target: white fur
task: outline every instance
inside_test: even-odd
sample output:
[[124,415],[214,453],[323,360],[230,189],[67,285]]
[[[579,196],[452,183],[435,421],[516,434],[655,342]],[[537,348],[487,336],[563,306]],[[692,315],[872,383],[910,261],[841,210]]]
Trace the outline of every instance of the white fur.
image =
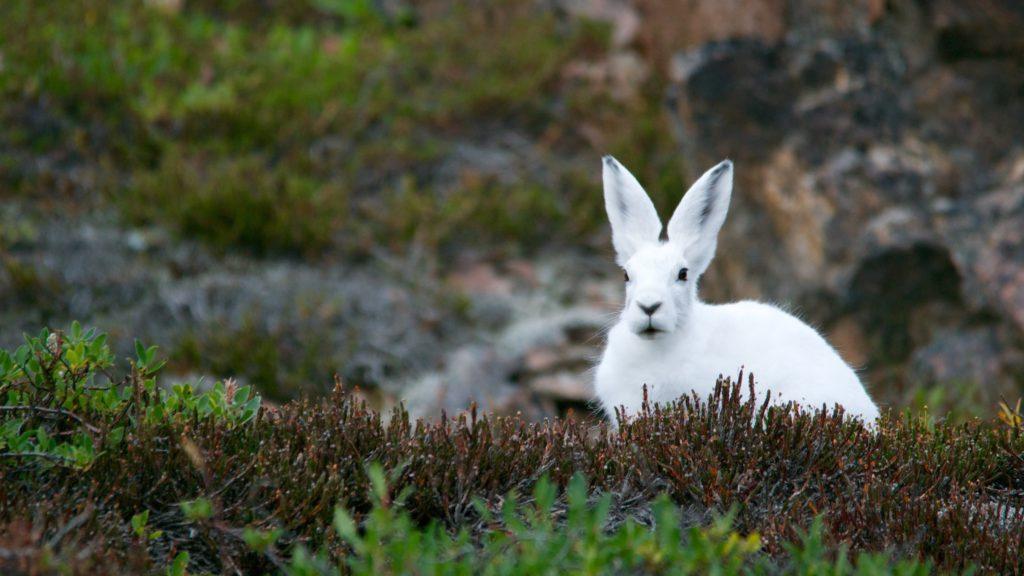
[[[726,160],[704,174],[685,195],[667,226],[668,241],[660,241],[661,223],[654,206],[635,178],[612,157],[604,157],[605,200],[618,261],[628,276],[625,304],[617,324],[610,331],[606,348],[596,372],[595,387],[598,399],[609,416],[620,406],[630,415],[640,410],[645,384],[651,403],[666,403],[695,391],[702,399],[712,392],[719,375],[736,376],[741,369],[754,376],[757,393],[770,389],[772,404],[794,401],[810,409],[840,405],[850,414],[872,423],[880,413],[857,376],[817,331],[793,316],[773,306],[751,301],[720,305],[704,304],[697,297],[697,281],[713,259],[719,230],[724,222],[732,189],[733,164]],[[650,315],[641,306],[661,303]],[[686,280],[678,279],[681,268],[687,268]]]

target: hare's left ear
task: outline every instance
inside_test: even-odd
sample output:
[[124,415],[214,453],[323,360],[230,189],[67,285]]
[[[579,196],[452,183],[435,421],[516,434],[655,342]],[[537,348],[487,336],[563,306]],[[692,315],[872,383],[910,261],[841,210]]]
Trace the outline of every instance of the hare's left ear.
[[704,273],[714,256],[717,244],[717,236],[727,214],[733,183],[733,166],[731,160],[725,160],[708,171],[698,179],[684,196],[674,213],[667,227],[669,241],[684,247],[683,255],[695,277]]
[[604,156],[603,161],[603,178],[605,203],[612,230],[612,239],[616,252],[617,263],[622,267],[644,243],[656,243],[661,233],[662,225],[652,201],[636,179],[627,169],[611,156]]

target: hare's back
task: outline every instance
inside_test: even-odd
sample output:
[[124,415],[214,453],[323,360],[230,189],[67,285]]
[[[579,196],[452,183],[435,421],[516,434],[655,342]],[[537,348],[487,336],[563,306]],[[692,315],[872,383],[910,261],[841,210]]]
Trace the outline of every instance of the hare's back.
[[759,389],[770,389],[778,401],[794,400],[810,406],[841,404],[851,412],[873,418],[877,411],[856,374],[842,359],[836,350],[813,328],[796,317],[774,306],[752,301],[743,301],[726,305],[707,307],[715,327],[709,346],[720,351],[727,351],[731,364],[744,367],[747,372],[753,374]]
[[741,301],[731,304],[707,306],[706,309],[709,313],[709,324],[716,325],[713,333],[718,339],[732,341],[734,347],[748,348],[752,356],[764,356],[768,353],[788,355],[795,354],[802,356],[813,354],[835,355],[835,351],[816,330],[798,318],[775,306],[755,301]]

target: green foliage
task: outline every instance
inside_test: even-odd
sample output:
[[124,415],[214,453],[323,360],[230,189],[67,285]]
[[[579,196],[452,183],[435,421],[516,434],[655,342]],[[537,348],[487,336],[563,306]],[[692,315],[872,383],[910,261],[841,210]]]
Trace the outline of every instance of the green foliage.
[[183,514],[188,521],[198,521],[210,518],[213,514],[213,505],[208,498],[199,498],[194,500],[181,502],[180,504]]
[[329,382],[334,374],[342,372],[343,366],[336,356],[344,354],[329,348],[330,337],[321,330],[306,328],[291,333],[269,329],[253,319],[258,310],[248,312],[236,328],[225,322],[213,322],[198,326],[182,336],[172,348],[171,355],[172,366],[177,371],[198,371],[222,377],[237,377],[251,383],[266,397],[281,401],[295,398],[315,390],[316,385]]
[[156,376],[166,362],[157,356],[157,349],[135,342],[135,357],[126,376],[117,382],[110,372],[115,360],[105,335],[91,329],[85,330],[76,321],[67,332],[44,330],[34,337],[26,336],[24,344],[12,352],[0,350],[0,449],[0,459],[39,459],[45,464],[85,468],[93,464],[102,451],[119,448],[127,428],[143,422],[156,423],[197,417],[201,419],[215,418],[238,427],[252,420],[258,412],[262,399],[247,386],[238,387],[231,382],[215,384],[210,390],[198,394],[189,384],[176,384],[169,390],[158,387]]
[[[435,522],[420,528],[401,507],[402,500],[388,501],[375,490],[371,496],[372,508],[360,525],[344,508],[335,509],[333,529],[352,552],[344,557],[340,566],[332,565],[326,552],[311,554],[303,548],[297,551],[285,572],[292,575],[463,574],[506,575],[571,574],[713,574],[722,575],[787,573],[813,575],[926,575],[933,572],[929,564],[912,560],[894,561],[886,554],[859,553],[853,563],[842,550],[837,556],[824,543],[824,526],[818,518],[796,543],[786,544],[787,556],[780,565],[764,559],[758,534],[743,535],[733,529],[733,515],[719,516],[708,527],[692,526],[684,531],[680,510],[668,497],[660,496],[651,505],[652,526],[629,519],[612,529],[607,522],[612,499],[608,492],[592,498],[584,476],[576,474],[560,496],[557,487],[543,477],[534,487],[532,505],[518,504],[514,495],[509,495],[496,519],[484,503],[477,501],[477,508],[488,529],[475,538],[464,527],[453,534]],[[379,466],[369,472],[380,477]]]
[[277,529],[266,531],[259,530],[249,526],[243,529],[242,538],[249,547],[254,551],[260,554],[264,554],[274,546],[280,539],[283,534],[283,530]]
[[168,153],[155,171],[141,174],[136,178],[134,190],[125,197],[122,205],[130,216],[141,222],[170,222],[186,237],[200,239],[217,248],[244,247],[258,254],[277,252],[312,254],[323,250],[342,225],[348,210],[346,191],[338,185],[317,181],[298,173],[269,168],[264,159],[254,156],[223,158],[205,164],[202,158],[186,159],[175,153]]
[[187,576],[188,572],[187,570],[190,557],[189,553],[183,551],[176,555],[174,559],[168,567],[166,571],[167,576]]
[[549,232],[563,221],[570,208],[549,191],[537,185],[528,184],[512,187],[500,184],[493,179],[467,178],[457,187],[442,195],[435,195],[429,190],[418,189],[412,179],[406,178],[394,189],[384,195],[382,206],[373,212],[372,217],[390,232],[388,243],[402,245],[415,241],[432,248],[462,245],[478,242],[494,244],[509,238],[516,238],[522,246],[533,247],[550,238]]
[[905,394],[910,411],[919,417],[932,424],[939,418],[955,422],[962,421],[990,412],[990,407],[982,400],[984,386],[977,382],[961,380],[937,385],[920,386],[912,388]]
[[839,576],[845,574],[869,575],[882,574],[890,574],[898,576],[926,576],[934,571],[930,562],[922,562],[914,560],[902,560],[895,562],[888,555],[865,553],[858,554],[855,562],[851,563],[845,549],[841,548],[837,554],[832,554],[824,539],[824,526],[821,518],[817,516],[807,531],[800,531],[798,541],[785,544],[784,548],[789,553],[787,572],[795,574],[805,574],[819,576]]
[[102,335],[75,325],[65,333],[44,331],[16,350],[0,353],[3,449],[0,459],[0,547],[25,551],[11,563],[0,557],[0,572],[30,572],[52,565],[76,573],[224,572],[314,574],[353,573],[518,573],[925,574],[932,569],[1011,573],[1021,568],[1024,482],[1024,436],[1008,408],[1003,422],[948,423],[905,414],[887,415],[871,430],[837,412],[813,414],[741,400],[739,385],[723,380],[709,399],[683,397],[675,405],[646,407],[642,414],[611,429],[569,419],[535,424],[515,418],[479,417],[473,412],[439,422],[412,422],[400,408],[386,418],[339,390],[328,398],[288,403],[275,411],[261,411],[251,391],[227,382],[201,394],[184,385],[167,390],[155,382],[163,361],[154,349],[137,343],[133,359],[119,367]]
[[160,538],[163,534],[161,530],[150,531],[147,526],[149,519],[149,509],[142,512],[131,517],[130,523],[133,531],[136,536],[144,542]]
[[174,384],[169,392],[160,390],[160,400],[147,407],[145,418],[147,422],[161,422],[183,415],[197,415],[201,418],[217,418],[236,425],[241,425],[253,419],[258,412],[261,401],[259,395],[252,395],[252,388],[248,386],[238,387],[229,382],[217,382],[209,391],[197,393],[191,384]]
[[[415,240],[437,249],[464,242],[534,246],[552,236],[575,238],[602,225],[597,158],[608,152],[633,154],[625,158],[657,195],[679,197],[683,180],[660,106],[661,90],[655,85],[626,101],[610,98],[605,83],[571,79],[570,65],[600,60],[608,51],[608,27],[562,19],[526,0],[498,0],[482,8],[458,3],[420,19],[409,10],[381,11],[380,3],[363,0],[314,0],[274,4],[269,14],[241,2],[187,2],[179,9],[160,9],[162,3],[98,0],[61,5],[14,0],[0,26],[5,38],[4,73],[0,78],[0,117],[8,121],[13,151],[78,157],[96,171],[105,194],[132,222],[160,224],[219,249],[242,249],[255,253],[315,255],[334,247],[359,253],[376,244],[400,249]],[[491,135],[524,134],[554,148],[594,159],[584,178],[575,165],[538,166],[513,181],[456,172],[456,190],[441,168],[454,143],[496,147]],[[40,186],[46,179],[26,176],[12,159],[9,175],[23,180],[13,188]],[[41,114],[56,130],[40,130],[23,118]],[[614,137],[594,138],[595,128]]]

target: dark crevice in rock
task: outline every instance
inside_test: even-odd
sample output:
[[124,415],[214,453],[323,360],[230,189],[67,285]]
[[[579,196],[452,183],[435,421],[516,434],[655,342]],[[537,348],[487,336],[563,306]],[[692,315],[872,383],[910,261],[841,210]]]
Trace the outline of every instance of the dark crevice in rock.
[[854,275],[850,285],[847,305],[861,320],[865,332],[873,342],[874,360],[883,363],[904,362],[921,343],[914,341],[912,323],[916,312],[935,303],[945,304],[947,308],[957,311],[962,310],[961,277],[948,251],[942,246],[923,243],[884,251],[864,261]]

